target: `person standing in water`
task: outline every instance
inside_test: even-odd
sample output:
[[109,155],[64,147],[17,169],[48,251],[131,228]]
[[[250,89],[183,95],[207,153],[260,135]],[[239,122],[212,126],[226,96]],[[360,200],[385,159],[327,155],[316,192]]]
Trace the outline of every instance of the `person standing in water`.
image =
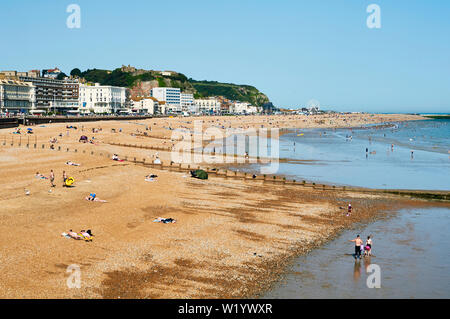
[[356,260],[358,258],[361,259],[361,245],[363,245],[363,241],[361,240],[360,235],[356,235],[358,236],[354,239],[348,241],[356,243],[355,244],[355,254],[354,256]]
[[367,256],[371,256],[372,240],[370,236],[368,236],[365,244],[365,250],[364,255]]

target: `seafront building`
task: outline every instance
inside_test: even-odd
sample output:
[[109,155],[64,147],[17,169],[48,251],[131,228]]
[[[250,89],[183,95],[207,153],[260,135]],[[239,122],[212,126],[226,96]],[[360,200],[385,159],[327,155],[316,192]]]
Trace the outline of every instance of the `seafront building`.
[[230,113],[237,114],[254,114],[258,112],[257,107],[253,106],[249,103],[245,102],[236,102],[230,105]]
[[27,74],[25,75],[20,75],[19,78],[22,81],[32,83],[36,90],[36,108],[33,113],[46,113],[50,112],[62,114],[72,114],[77,113],[79,94],[79,84],[77,79],[68,79],[60,80],[50,77],[36,77],[31,74]]
[[194,95],[190,93],[181,93],[180,101],[181,105],[181,108],[182,112],[188,112],[193,113],[194,111]]
[[201,99],[196,99],[194,100],[194,104],[195,108],[194,109],[194,113],[199,114],[216,114],[220,112],[221,107],[221,103],[217,98],[213,97],[209,98]]
[[179,113],[182,111],[181,104],[181,88],[161,87],[151,88],[151,97],[155,98],[161,102],[165,102],[166,108],[167,113]]
[[25,82],[18,80],[9,79],[4,76],[0,76],[0,113],[28,113],[34,109],[35,105],[35,87],[31,83]]
[[145,114],[151,114],[153,115],[159,113],[159,108],[158,110],[159,103],[157,99],[153,97],[137,97],[132,99],[132,104],[133,104],[131,109],[132,113]]
[[127,97],[126,88],[113,86],[105,86],[95,83],[94,85],[80,84],[79,87],[79,110],[80,114],[85,114],[96,113],[94,114],[128,113],[127,107]]

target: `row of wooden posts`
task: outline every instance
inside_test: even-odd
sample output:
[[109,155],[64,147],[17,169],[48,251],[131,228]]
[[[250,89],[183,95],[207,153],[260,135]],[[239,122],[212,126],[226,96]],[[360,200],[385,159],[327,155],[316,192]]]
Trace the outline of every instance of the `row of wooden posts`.
[[[421,191],[399,190],[372,189],[353,187],[310,183],[306,181],[287,180],[285,177],[273,175],[253,175],[253,174],[220,168],[210,167],[206,167],[194,165],[170,162],[165,162],[155,163],[155,161],[146,161],[146,159],[139,160],[135,157],[124,156],[122,159],[127,162],[154,168],[159,169],[163,169],[179,171],[188,171],[198,169],[203,169],[209,174],[213,174],[220,177],[231,178],[245,180],[257,180],[266,182],[270,182],[288,185],[297,185],[322,190],[333,190],[359,192],[372,193],[386,193],[441,200],[450,201],[450,192],[440,191]],[[18,147],[25,147],[31,149],[51,149],[45,144],[41,144],[39,147],[37,143],[30,144],[27,140],[27,144],[22,144],[19,140]],[[112,159],[112,154],[105,152],[98,152],[82,150],[81,153],[104,157]],[[53,150],[69,152],[72,151],[67,147],[56,146]],[[15,146],[14,140],[10,143],[5,140],[0,145],[7,146]],[[76,147],[72,152],[79,153]],[[128,148],[134,146],[127,144]],[[125,147],[125,144],[120,145]]]
[[[127,162],[146,166],[150,166],[159,169],[165,169],[181,171],[188,171],[198,169],[203,169],[209,174],[214,174],[222,177],[252,180],[259,180],[268,181],[276,183],[288,184],[327,190],[345,190],[349,188],[342,186],[344,187],[331,186],[323,184],[309,183],[305,181],[288,180],[284,177],[273,175],[256,175],[248,173],[219,168],[210,167],[206,167],[195,165],[170,162],[165,162],[155,163],[155,161],[149,161],[144,158],[140,160],[136,157],[132,157],[124,156],[122,159]],[[39,144],[35,143],[31,144],[28,143],[22,144],[19,140],[18,147],[24,147],[34,149],[51,149],[51,147],[45,144]],[[108,152],[98,152],[83,150],[80,152],[94,156],[96,155],[101,157],[112,158],[112,154]],[[70,152],[71,150],[67,147],[57,146],[53,149],[57,151]],[[15,146],[14,140],[10,143],[4,140],[2,143],[4,147],[5,145]],[[79,153],[78,149],[74,148],[72,151],[75,153]],[[120,144],[120,146],[127,146],[131,147],[133,145]]]

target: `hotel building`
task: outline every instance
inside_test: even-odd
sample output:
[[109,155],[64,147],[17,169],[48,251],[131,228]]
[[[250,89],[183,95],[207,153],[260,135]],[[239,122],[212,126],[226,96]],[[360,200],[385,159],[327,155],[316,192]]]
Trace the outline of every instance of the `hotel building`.
[[12,79],[9,79],[4,76],[0,76],[0,113],[28,113],[34,109],[35,103],[35,87],[30,83]]
[[181,99],[180,97],[181,104],[181,108],[182,112],[188,112],[195,113],[194,102],[194,98],[193,94],[189,93],[181,93]]
[[113,113],[116,114],[122,112],[126,112],[127,98],[126,88],[111,86],[103,86],[96,82],[95,85],[88,85],[80,84],[79,89],[79,112],[82,114],[96,113],[97,114],[109,114]]
[[166,108],[167,113],[178,113],[182,111],[181,104],[181,91],[179,88],[161,87],[155,87],[157,88],[152,88],[150,93],[152,97],[156,98],[158,101],[165,102]]
[[203,99],[195,99],[194,102],[195,113],[200,114],[210,114],[214,113],[215,114],[220,112],[221,106],[221,102],[217,99],[213,97],[209,97],[211,98]]

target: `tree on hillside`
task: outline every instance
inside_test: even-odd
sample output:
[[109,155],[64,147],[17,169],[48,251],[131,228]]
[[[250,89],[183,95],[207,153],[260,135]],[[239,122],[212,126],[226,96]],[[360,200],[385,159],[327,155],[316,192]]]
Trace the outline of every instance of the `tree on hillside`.
[[68,76],[64,73],[62,72],[58,74],[57,78],[58,80],[62,80]]
[[70,73],[71,76],[81,77],[81,70],[77,68],[74,68]]

